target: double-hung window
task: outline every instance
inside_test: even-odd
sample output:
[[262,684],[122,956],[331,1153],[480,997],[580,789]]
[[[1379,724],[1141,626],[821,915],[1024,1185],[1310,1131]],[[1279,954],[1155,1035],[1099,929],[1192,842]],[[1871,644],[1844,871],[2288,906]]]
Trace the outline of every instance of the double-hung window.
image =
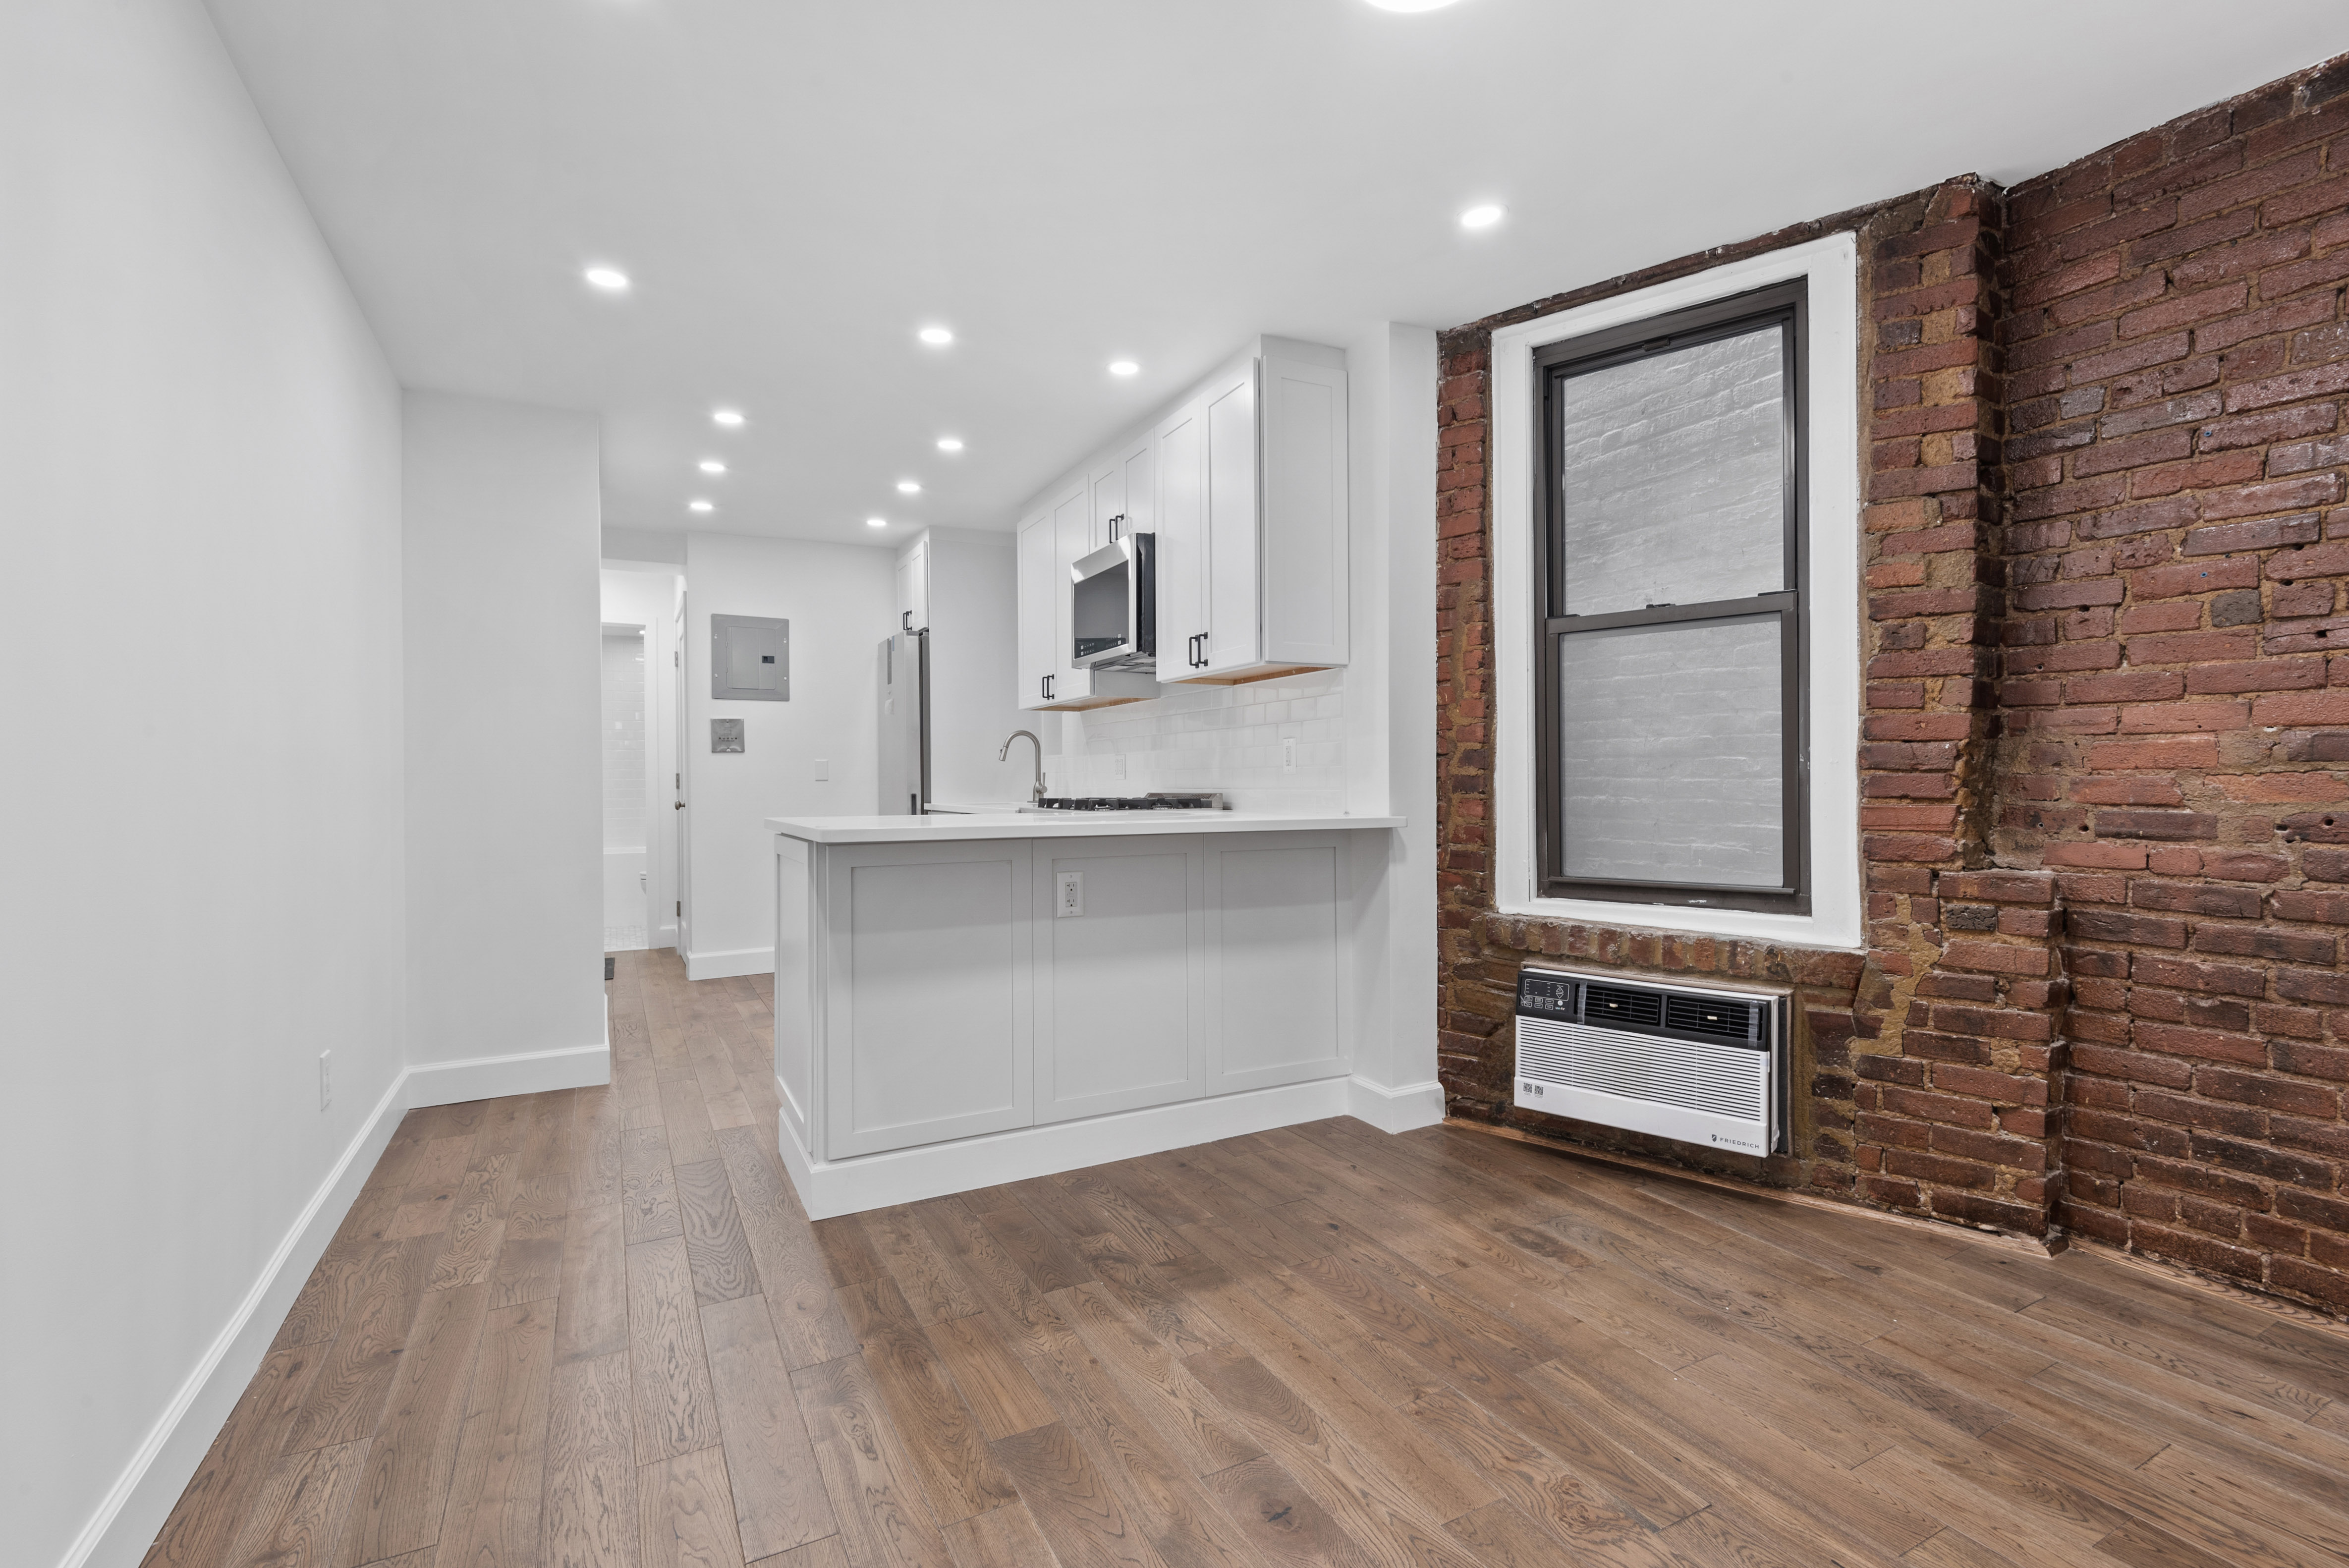
[[1537,891],[1546,896],[1807,913],[1806,589],[1806,327],[1805,282],[1799,280],[1542,347],[1533,356],[1540,419],[1539,488],[1534,531]]

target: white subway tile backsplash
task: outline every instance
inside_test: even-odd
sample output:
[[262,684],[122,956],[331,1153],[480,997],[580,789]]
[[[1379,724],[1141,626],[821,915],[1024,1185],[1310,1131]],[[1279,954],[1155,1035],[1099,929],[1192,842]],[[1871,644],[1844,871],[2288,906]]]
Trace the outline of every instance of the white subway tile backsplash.
[[[1345,670],[1316,672],[1241,686],[1169,687],[1156,699],[1063,716],[1062,752],[1046,759],[1050,789],[1055,795],[1112,795],[1192,789],[1221,791],[1235,809],[1304,815],[1344,811],[1347,797],[1343,715]],[[1282,769],[1282,741],[1298,741],[1295,770]]]

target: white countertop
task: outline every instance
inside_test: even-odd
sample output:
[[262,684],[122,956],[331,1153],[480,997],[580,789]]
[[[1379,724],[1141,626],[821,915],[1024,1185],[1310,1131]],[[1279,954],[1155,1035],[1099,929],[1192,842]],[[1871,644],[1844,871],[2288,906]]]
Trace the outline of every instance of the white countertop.
[[1238,811],[1109,811],[1046,815],[1009,811],[986,813],[882,816],[780,817],[764,820],[771,832],[812,843],[832,844],[1105,836],[1156,836],[1183,834],[1400,828],[1406,820],[1402,817],[1332,815],[1304,816]]

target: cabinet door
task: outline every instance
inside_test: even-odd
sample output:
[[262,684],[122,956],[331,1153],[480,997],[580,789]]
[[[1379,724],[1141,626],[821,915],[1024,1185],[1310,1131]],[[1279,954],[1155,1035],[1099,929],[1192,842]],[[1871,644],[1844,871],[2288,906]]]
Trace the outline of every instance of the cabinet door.
[[837,1159],[1028,1126],[1032,1122],[1033,1042],[1030,846],[1025,841],[832,846],[826,860],[824,1159]]
[[1268,663],[1328,666],[1345,664],[1348,657],[1348,574],[1347,373],[1340,368],[1268,358],[1260,365],[1262,471],[1261,587],[1262,657]]
[[1225,1093],[1336,1076],[1350,1071],[1352,910],[1343,835],[1333,833],[1237,833],[1203,836],[1206,847],[1206,977],[1210,1068],[1208,1093]]
[[[1039,1123],[1113,1112],[1198,1097],[1206,1071],[1202,957],[1204,877],[1203,839],[1187,836],[1089,839],[1058,846],[1042,840],[1034,844],[1036,989],[1036,1119]],[[1061,890],[1063,877],[1080,878],[1075,912],[1063,914]]]
[[1112,462],[1092,474],[1089,480],[1090,499],[1090,520],[1087,550],[1097,550],[1110,542],[1113,528],[1122,535],[1126,505],[1125,477],[1122,463]]
[[1206,583],[1207,670],[1219,672],[1258,663],[1261,649],[1259,589],[1259,521],[1256,369],[1254,364],[1207,396],[1206,473]]
[[1033,710],[1047,706],[1048,682],[1058,667],[1054,656],[1059,611],[1056,607],[1055,581],[1056,538],[1050,512],[1040,513],[1021,524],[1017,540],[1019,707]]
[[896,570],[898,629],[909,631],[927,630],[929,621],[927,543],[926,540],[915,542],[899,559]]
[[1155,531],[1155,436],[1140,438],[1122,455],[1118,462],[1123,474],[1123,509],[1126,521],[1122,531],[1124,535]]
[[1057,701],[1088,697],[1092,693],[1092,671],[1073,665],[1072,603],[1071,568],[1076,561],[1091,551],[1092,519],[1089,485],[1081,480],[1052,504],[1052,516],[1056,541],[1053,593],[1055,632],[1052,696]]
[[1157,678],[1162,682],[1181,682],[1200,674],[1195,663],[1199,635],[1207,629],[1203,591],[1206,519],[1206,401],[1201,398],[1183,407],[1158,426],[1154,437],[1157,616]]

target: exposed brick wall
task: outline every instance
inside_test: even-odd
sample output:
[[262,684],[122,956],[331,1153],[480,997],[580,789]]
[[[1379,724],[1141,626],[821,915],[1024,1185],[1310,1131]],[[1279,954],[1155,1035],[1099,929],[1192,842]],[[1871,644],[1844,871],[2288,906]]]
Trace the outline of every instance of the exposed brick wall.
[[[1947,1218],[2036,1233],[2062,1225],[2338,1309],[2349,1308],[2348,977],[2336,969],[2338,928],[2349,924],[2349,655],[2337,581],[2349,573],[2349,434],[2337,417],[2349,376],[2349,63],[2337,62],[2143,135],[2005,193],[1971,179],[1529,304],[1446,334],[1441,404],[1439,661],[1443,1073],[1452,1111]],[[1493,328],[1842,229],[1860,243],[1866,474],[1862,843],[1868,923],[1864,954],[1827,954],[1634,929],[1516,919],[1494,913],[1487,384]],[[1630,972],[1768,979],[1795,986],[1795,1153],[1764,1162],[1699,1151],[1510,1108],[1514,972],[1535,954]]]
[[2327,650],[2349,631],[2336,589],[2349,564],[2340,399],[2349,389],[2349,69],[2338,67],[2267,88],[2155,130],[2015,189],[2009,199],[2011,308],[1998,335],[2008,366],[2011,613],[2002,658],[2003,795],[1992,841],[2002,863],[2053,867],[2069,915],[2066,965],[2074,976],[2062,1225],[2338,1308],[2349,1308],[2349,1130],[2339,1119],[2349,1042],[2349,978],[2336,967],[2348,897],[2349,820],[2349,662]]

